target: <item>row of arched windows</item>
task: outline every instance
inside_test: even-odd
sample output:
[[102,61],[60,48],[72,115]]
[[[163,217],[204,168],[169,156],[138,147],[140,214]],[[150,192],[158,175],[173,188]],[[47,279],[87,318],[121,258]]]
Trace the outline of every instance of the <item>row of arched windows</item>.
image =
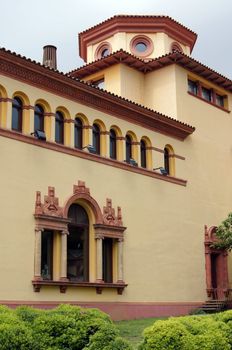
[[[12,102],[12,130],[22,132],[23,120],[23,103],[21,97],[15,96]],[[55,143],[64,144],[65,120],[65,116],[63,112],[58,110],[55,114]],[[34,132],[39,131],[45,132],[45,110],[41,104],[36,104],[34,108]],[[102,140],[102,131],[97,122],[92,125],[92,152],[101,156]],[[74,147],[82,150],[84,145],[83,140],[83,133],[84,127],[82,118],[76,117],[74,121]],[[119,145],[118,141],[119,139],[115,129],[111,128],[109,132],[109,157],[112,159],[118,160],[118,149]],[[148,168],[148,153],[151,152],[152,147],[143,139],[135,143],[139,145],[140,157],[140,166],[143,168]],[[133,154],[133,144],[134,142],[131,135],[127,132],[125,139],[125,157],[124,161],[133,165],[138,165]],[[164,149],[164,167],[166,170],[167,174],[174,175],[173,171],[170,170],[174,167],[169,164],[174,161],[170,156],[174,153],[171,146],[166,146]]]

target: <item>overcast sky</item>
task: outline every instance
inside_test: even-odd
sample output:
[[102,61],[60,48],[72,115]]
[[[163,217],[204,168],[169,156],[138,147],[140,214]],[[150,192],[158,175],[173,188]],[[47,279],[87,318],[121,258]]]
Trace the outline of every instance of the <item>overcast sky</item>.
[[67,72],[84,64],[84,62],[79,58],[77,37],[78,33],[116,14],[135,14],[166,15],[170,16],[197,33],[198,37],[192,56],[197,60],[231,79],[232,78],[232,0],[151,0],[44,0],[0,0],[0,46],[38,61],[42,61],[42,46],[49,44],[57,46],[58,60],[58,69],[62,71]]

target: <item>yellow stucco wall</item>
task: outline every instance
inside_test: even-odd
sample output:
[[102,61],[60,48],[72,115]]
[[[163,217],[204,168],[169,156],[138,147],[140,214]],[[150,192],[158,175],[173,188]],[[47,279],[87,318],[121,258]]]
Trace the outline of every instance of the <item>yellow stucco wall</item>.
[[[151,140],[153,146],[162,149],[168,144],[172,145],[176,154],[186,157],[186,160],[176,160],[176,176],[188,180],[187,188],[91,161],[1,137],[0,142],[1,168],[0,196],[1,218],[0,222],[1,244],[0,264],[1,268],[1,281],[0,300],[59,301],[117,301],[131,302],[172,301],[202,301],[206,299],[205,286],[204,225],[217,225],[231,210],[231,200],[232,190],[230,185],[231,161],[231,136],[232,122],[229,114],[191,96],[187,92],[187,72],[178,67],[170,66],[148,74],[144,78],[144,101],[154,101],[157,110],[196,126],[195,133],[182,142],[154,132],[86,106],[76,103],[20,82],[1,76],[1,83],[6,90],[8,97],[12,97],[16,91],[22,91],[28,98],[31,106],[39,99],[45,100],[53,113],[59,107],[63,106],[72,119],[80,112],[87,117],[90,125],[96,120],[103,120],[107,131],[114,125],[119,127],[123,136],[129,131],[134,132],[138,140],[145,136]],[[127,227],[125,235],[124,250],[124,262],[125,282],[129,284],[121,297],[115,291],[105,290],[102,295],[96,295],[95,289],[69,288],[65,294],[61,294],[58,288],[43,287],[40,293],[34,293],[31,283],[33,276],[34,248],[34,213],[35,193],[39,189],[45,196],[48,186],[54,186],[61,206],[72,193],[72,186],[79,180],[84,181],[101,208],[105,205],[106,198],[112,198],[114,207],[122,206],[123,224]],[[153,167],[160,166],[163,159],[161,153],[153,151]],[[131,78],[121,87],[121,91],[126,91],[135,84]],[[131,69],[123,67],[120,73],[124,73],[124,78],[130,76]],[[140,89],[143,83],[140,75],[134,78]],[[114,66],[115,70],[122,68]]]

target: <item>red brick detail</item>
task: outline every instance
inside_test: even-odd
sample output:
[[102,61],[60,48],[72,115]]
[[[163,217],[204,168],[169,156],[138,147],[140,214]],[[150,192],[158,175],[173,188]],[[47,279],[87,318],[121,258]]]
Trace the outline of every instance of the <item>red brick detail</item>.
[[42,215],[59,217],[63,217],[63,211],[61,207],[59,207],[59,201],[57,197],[55,197],[55,188],[49,186],[48,189],[48,195],[44,195],[44,203],[41,202],[41,192],[39,191],[36,192],[35,214],[36,215]]
[[[211,245],[217,241],[216,232],[217,227],[212,225],[209,229],[205,224],[205,258],[206,280],[206,289],[208,297],[215,299],[223,299],[228,296],[229,291],[228,268],[227,258],[228,254],[227,251],[223,250],[214,249]],[[213,288],[212,273],[212,255],[216,255],[217,257],[216,273],[217,277],[217,288]]]
[[94,214],[95,218],[97,224],[102,224],[103,222],[103,218],[101,210],[95,199],[91,197],[89,189],[85,186],[85,182],[81,181],[78,181],[78,185],[74,185],[73,190],[73,194],[65,203],[63,212],[65,217],[67,218],[68,212],[68,210],[71,204],[72,204],[78,200],[82,199],[83,200],[89,205],[92,210]]
[[122,220],[121,207],[118,207],[117,210],[117,215],[115,215],[115,210],[116,209],[112,208],[112,201],[111,199],[107,199],[106,201],[106,205],[107,206],[103,207],[103,223],[107,225],[114,226],[121,226],[123,225]]
[[57,306],[62,303],[63,304],[67,303],[70,304],[88,308],[98,308],[111,316],[113,320],[124,320],[154,317],[176,316],[188,314],[190,311],[199,307],[204,303],[202,302],[175,302],[177,303],[165,302],[156,303],[148,302],[137,303],[123,302],[77,302],[65,301],[67,302],[61,301],[54,302],[28,301],[0,301],[0,303],[8,306],[14,308],[21,305],[28,305],[39,308],[44,309],[48,309],[53,308]]

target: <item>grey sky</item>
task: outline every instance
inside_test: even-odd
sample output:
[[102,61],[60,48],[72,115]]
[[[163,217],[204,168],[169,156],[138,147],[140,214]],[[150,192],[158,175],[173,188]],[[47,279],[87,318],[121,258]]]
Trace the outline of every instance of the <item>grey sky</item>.
[[42,60],[42,47],[47,44],[52,44],[58,47],[58,69],[66,72],[84,64],[78,54],[78,47],[77,34],[82,31],[116,14],[134,14],[169,15],[198,34],[198,39],[192,54],[194,58],[232,79],[232,66],[231,62],[232,46],[232,27],[231,23],[232,13],[232,0],[191,0],[187,1],[181,0],[85,0],[41,0],[37,1],[29,0],[0,0],[0,46],[38,61]]

